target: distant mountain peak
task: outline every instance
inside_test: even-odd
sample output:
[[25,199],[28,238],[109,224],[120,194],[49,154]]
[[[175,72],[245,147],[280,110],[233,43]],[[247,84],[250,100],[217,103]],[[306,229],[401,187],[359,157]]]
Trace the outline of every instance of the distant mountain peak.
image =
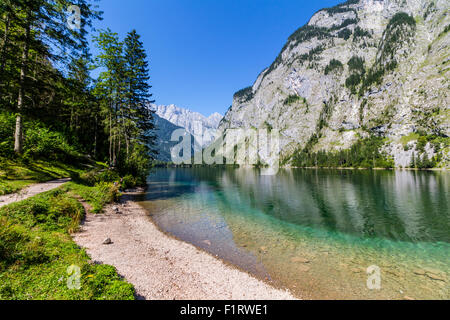
[[[187,132],[194,136],[197,145],[204,147],[208,146],[217,136],[216,132],[220,123],[224,116],[216,112],[207,117],[197,112],[191,111],[191,110],[179,107],[173,104],[167,105],[158,105],[152,104],[151,107],[159,117],[164,119],[179,127],[185,128]],[[203,132],[198,132],[199,128],[203,128]]]

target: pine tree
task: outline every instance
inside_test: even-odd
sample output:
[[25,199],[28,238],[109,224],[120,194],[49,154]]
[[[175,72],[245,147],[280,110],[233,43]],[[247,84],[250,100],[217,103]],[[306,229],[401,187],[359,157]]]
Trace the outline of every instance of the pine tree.
[[101,52],[95,59],[97,66],[105,69],[100,74],[96,84],[95,93],[101,101],[104,121],[108,131],[109,139],[109,162],[111,167],[117,167],[118,162],[121,149],[121,133],[123,133],[123,128],[121,119],[124,111],[123,107],[125,99],[125,92],[126,88],[125,77],[125,61],[123,57],[123,44],[119,39],[118,34],[113,32],[109,28],[99,33],[94,39]]
[[[16,108],[16,114],[15,145],[14,149],[17,154],[21,154],[23,147],[23,117],[27,110],[26,92],[30,90],[29,71],[41,69],[46,70],[51,70],[48,65],[55,65],[67,63],[71,56],[78,53],[81,49],[87,46],[86,33],[86,28],[90,27],[93,19],[99,18],[99,14],[93,10],[87,0],[80,0],[76,3],[80,8],[81,30],[72,30],[67,27],[67,19],[66,10],[71,5],[71,1],[63,0],[54,1],[48,0],[17,0],[13,1],[5,1],[2,10],[8,18],[8,31],[4,35],[8,41],[3,41],[1,61],[3,63],[9,43],[9,30],[17,27],[18,33],[16,46],[20,49],[19,59],[17,63],[19,70],[17,89],[18,93]],[[54,83],[49,76],[39,79],[44,82],[48,80],[50,85]]]
[[[155,153],[154,145],[155,138],[151,131],[154,129],[153,118],[153,112],[150,108],[150,103],[155,103],[151,100],[152,94],[149,93],[151,87],[148,83],[150,79],[147,55],[139,36],[135,30],[131,30],[124,41],[124,50],[126,66],[127,97],[128,109],[127,115],[132,124],[136,126],[137,132],[134,138],[132,130],[127,132],[127,140],[135,138],[143,145],[147,148],[149,154]],[[127,141],[127,157],[129,153],[128,148],[129,143]]]

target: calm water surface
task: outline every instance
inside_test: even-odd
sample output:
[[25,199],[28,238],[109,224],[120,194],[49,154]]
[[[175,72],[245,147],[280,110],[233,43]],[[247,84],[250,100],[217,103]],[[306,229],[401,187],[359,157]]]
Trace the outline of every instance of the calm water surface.
[[[450,299],[449,283],[450,269],[450,227],[449,192],[450,174],[445,172],[311,170],[294,169],[281,171],[277,176],[261,176],[257,169],[232,169],[200,168],[196,169],[157,169],[149,178],[149,188],[141,203],[162,230],[199,247],[246,271],[279,287],[288,288],[300,298],[311,299]],[[368,290],[366,269],[373,264],[381,268],[381,290]]]

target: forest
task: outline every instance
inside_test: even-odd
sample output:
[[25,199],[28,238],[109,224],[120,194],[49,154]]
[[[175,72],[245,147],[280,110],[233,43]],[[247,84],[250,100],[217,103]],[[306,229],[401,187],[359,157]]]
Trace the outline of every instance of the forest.
[[[94,1],[79,0],[74,12],[68,11],[73,3],[65,0],[52,1],[46,0],[1,0],[0,12],[0,158],[27,162],[43,159],[75,164],[86,158],[103,162],[121,174],[144,178],[154,157],[153,113],[147,106],[152,101],[148,59],[139,35],[134,29],[123,39],[109,29],[95,31],[92,23],[103,18]],[[89,50],[91,39],[99,54],[93,57]],[[94,80],[91,76],[95,70],[98,75]],[[73,17],[79,21],[69,21]]]
[[[122,300],[135,298],[135,288],[119,276],[114,266],[93,264],[86,252],[75,244],[71,235],[78,230],[86,214],[100,213],[109,204],[118,201],[124,189],[144,185],[155,155],[153,113],[148,107],[152,101],[148,58],[139,34],[133,29],[122,39],[110,29],[94,30],[94,23],[103,18],[95,1],[83,0],[76,1],[76,6],[65,0],[0,0],[0,299],[39,300],[45,299]],[[55,189],[21,201],[2,206],[9,194],[21,195],[23,189],[33,184],[68,177],[72,180]],[[73,290],[63,280],[76,270],[80,275],[79,290]],[[88,49],[93,46],[97,47],[95,57]]]

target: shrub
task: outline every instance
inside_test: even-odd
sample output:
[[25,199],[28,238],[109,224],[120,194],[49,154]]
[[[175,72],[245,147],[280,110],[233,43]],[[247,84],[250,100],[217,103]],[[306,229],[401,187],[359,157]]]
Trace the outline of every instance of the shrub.
[[13,115],[9,113],[0,112],[0,156],[7,157],[14,155],[14,137],[15,119]]
[[326,65],[325,71],[325,75],[327,75],[332,72],[336,70],[342,70],[343,68],[343,64],[338,60],[334,59],[333,58],[327,66]]
[[253,97],[253,88],[250,86],[236,92],[234,95],[234,99],[238,99],[242,101],[242,102],[246,102],[252,99]]
[[138,183],[138,179],[134,177],[131,175],[127,175],[123,177],[122,182],[122,187],[123,189],[127,189],[135,187]]
[[354,31],[354,36],[353,41],[355,42],[361,38],[367,37],[370,38],[373,36],[368,31],[363,29],[358,26],[357,26]]
[[348,66],[350,71],[353,72],[364,73],[365,71],[365,62],[363,58],[357,56],[353,56],[348,62]]
[[352,31],[347,28],[344,29],[338,32],[337,36],[340,38],[343,38],[344,40],[348,40],[352,34]]
[[302,97],[301,97],[297,95],[289,95],[285,100],[283,104],[286,105],[291,105],[296,103],[302,100]]

